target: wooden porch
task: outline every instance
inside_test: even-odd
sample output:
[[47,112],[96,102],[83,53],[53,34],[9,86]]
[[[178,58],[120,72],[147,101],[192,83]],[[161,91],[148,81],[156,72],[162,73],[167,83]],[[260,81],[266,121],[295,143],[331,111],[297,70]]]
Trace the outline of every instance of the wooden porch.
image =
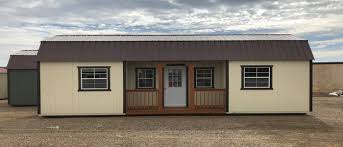
[[[227,110],[227,93],[226,88],[195,88],[194,83],[194,64],[186,64],[188,70],[187,75],[187,107],[164,107],[164,91],[163,76],[164,68],[166,64],[159,63],[156,67],[156,77],[158,82],[156,89],[126,89],[125,96],[125,106],[126,114],[131,115],[156,115],[179,114],[225,114]],[[227,75],[227,69],[225,69],[225,75]],[[227,82],[225,82],[225,87],[227,87]]]

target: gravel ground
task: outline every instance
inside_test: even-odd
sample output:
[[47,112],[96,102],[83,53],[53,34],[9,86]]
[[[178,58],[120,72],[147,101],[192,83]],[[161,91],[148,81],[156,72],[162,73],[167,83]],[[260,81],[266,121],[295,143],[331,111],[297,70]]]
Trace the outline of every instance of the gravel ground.
[[145,116],[113,117],[88,117],[44,118],[36,116],[36,108],[32,107],[11,107],[7,105],[7,101],[0,100],[0,146],[173,146],[270,146],[275,146],[279,147],[288,146],[332,146],[343,147],[343,97],[314,97],[314,112],[307,115],[244,115],[222,116]]

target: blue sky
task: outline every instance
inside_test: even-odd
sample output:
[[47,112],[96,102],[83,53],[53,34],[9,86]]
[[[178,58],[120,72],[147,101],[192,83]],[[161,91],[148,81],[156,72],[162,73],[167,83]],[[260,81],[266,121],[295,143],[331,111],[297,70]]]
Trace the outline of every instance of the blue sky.
[[315,61],[343,61],[343,0],[284,0],[280,1],[264,0],[96,0],[21,0],[0,0],[0,44],[0,66],[6,66],[10,54],[22,49],[38,49],[40,41],[45,38],[61,34],[138,34],[142,33],[157,34],[163,33],[216,34],[260,33],[287,33],[294,34],[309,40],[312,49],[316,59]]

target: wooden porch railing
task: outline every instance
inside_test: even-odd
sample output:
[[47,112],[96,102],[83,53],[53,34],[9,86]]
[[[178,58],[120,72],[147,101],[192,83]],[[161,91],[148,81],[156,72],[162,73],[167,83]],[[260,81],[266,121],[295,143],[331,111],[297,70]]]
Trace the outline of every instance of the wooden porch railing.
[[135,90],[127,90],[127,109],[130,110],[153,110],[158,109],[158,103],[157,90],[153,89],[137,89]]
[[[133,90],[127,90],[127,110],[130,112],[158,112],[160,107],[159,108],[158,95],[158,91],[154,89],[137,89]],[[226,104],[225,93],[225,89],[194,89],[194,110],[192,111],[202,110],[200,111],[214,110],[221,111],[225,111]],[[188,107],[190,108],[185,108],[185,111],[191,111],[192,107]]]
[[195,92],[194,97],[195,108],[198,109],[225,109],[226,104],[225,93],[225,89],[194,89]]

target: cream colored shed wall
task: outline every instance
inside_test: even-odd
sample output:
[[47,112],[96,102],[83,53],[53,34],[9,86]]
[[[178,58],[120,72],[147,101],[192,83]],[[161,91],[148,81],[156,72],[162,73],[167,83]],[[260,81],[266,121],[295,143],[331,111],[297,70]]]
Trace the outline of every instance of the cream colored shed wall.
[[0,99],[3,99],[8,98],[8,91],[7,87],[8,89],[7,85],[8,87],[7,82],[7,73],[0,73]]
[[[309,85],[310,87],[309,76],[310,73],[309,68],[310,64],[309,61],[263,61],[259,62],[239,61],[229,61],[229,113],[305,113],[309,111]],[[273,90],[241,90],[241,65],[273,65],[272,82]]]
[[[123,66],[122,62],[103,62],[89,63],[83,62],[75,63],[71,62],[57,63],[53,63],[41,62],[40,66],[41,108],[41,116],[68,115],[123,115]],[[110,85],[111,91],[78,91],[78,66],[110,66]]]

